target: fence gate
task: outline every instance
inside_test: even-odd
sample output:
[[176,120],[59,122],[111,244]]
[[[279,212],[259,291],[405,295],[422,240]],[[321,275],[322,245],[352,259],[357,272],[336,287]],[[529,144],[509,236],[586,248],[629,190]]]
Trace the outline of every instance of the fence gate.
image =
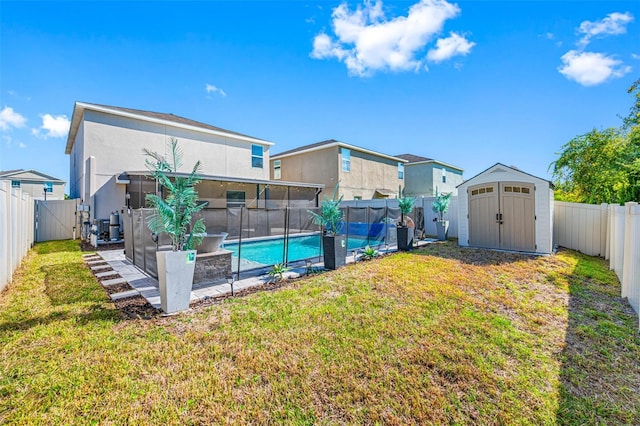
[[78,198],[73,200],[35,200],[35,222],[34,226],[35,234],[35,241],[40,242],[54,240],[60,240],[73,239],[76,225],[76,212],[79,202]]
[[535,216],[534,201],[535,197],[534,184],[521,182],[492,182],[473,186],[469,188],[469,242],[471,246],[510,250],[535,251]]

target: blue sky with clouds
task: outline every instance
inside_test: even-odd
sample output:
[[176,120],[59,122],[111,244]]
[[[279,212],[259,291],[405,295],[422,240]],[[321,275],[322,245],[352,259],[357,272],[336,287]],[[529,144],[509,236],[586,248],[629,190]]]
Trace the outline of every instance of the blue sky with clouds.
[[0,2],[0,171],[18,168],[35,169],[68,181],[69,159],[64,152],[74,101],[79,101],[171,113],[275,142],[272,153],[331,138],[392,155],[410,153],[433,158],[464,168],[466,179],[499,161],[536,175],[550,179],[547,169],[565,142],[592,129],[620,125],[620,116],[627,115],[633,99],[625,91],[640,75],[640,1],[471,1],[449,2],[442,0],[343,2],[338,1],[168,2],[64,2],[4,1]]

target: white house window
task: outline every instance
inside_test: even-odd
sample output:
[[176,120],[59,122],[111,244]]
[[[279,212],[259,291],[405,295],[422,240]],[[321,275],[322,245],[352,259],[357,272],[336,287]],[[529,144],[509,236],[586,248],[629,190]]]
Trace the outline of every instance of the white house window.
[[442,183],[446,183],[446,169],[443,168],[442,171]]
[[281,179],[281,160],[275,160],[273,164],[273,176],[274,180],[278,180]]
[[402,163],[398,163],[398,179],[403,179],[404,177],[404,164]]
[[14,188],[20,188],[21,184],[22,183],[18,180],[12,180],[11,183],[11,187]]
[[257,168],[263,168],[263,147],[259,145],[252,145],[252,167]]
[[342,148],[342,171],[345,172],[350,172],[350,167],[351,163],[350,158],[350,150],[348,149]]

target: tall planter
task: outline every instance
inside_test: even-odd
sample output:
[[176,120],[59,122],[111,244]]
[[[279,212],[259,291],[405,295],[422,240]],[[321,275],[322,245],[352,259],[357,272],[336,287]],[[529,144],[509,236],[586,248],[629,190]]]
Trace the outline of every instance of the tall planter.
[[343,235],[325,235],[323,238],[324,264],[325,269],[334,270],[346,264],[347,247],[346,246],[346,237]]
[[167,313],[172,313],[188,309],[192,287],[195,268],[196,250],[186,250],[184,251],[160,251],[156,252],[161,305],[162,310]]
[[403,251],[407,251],[412,250],[413,246],[414,237],[415,231],[414,233],[414,228],[403,226],[397,226],[397,244],[398,250]]
[[438,240],[442,241],[446,241],[448,235],[449,221],[440,220],[436,222],[436,228],[437,232]]

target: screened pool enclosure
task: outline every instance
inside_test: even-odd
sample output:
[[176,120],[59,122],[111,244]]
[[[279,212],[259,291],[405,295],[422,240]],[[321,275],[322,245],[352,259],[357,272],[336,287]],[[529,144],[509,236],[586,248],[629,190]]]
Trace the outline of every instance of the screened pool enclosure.
[[[203,217],[208,234],[228,233],[221,249],[231,251],[231,272],[238,274],[249,271],[268,268],[277,263],[288,264],[309,259],[314,262],[322,260],[322,229],[311,221],[309,210],[317,212],[317,208],[300,208],[292,207],[269,209],[238,207],[239,208],[205,208],[195,218]],[[343,207],[344,217],[341,231],[347,238],[348,254],[351,254],[367,246],[376,247],[396,246],[396,225],[400,218],[400,209],[386,206],[384,207]],[[153,209],[142,208],[126,210],[122,217],[125,236],[125,254],[132,262],[152,276],[157,276],[155,253],[159,248],[169,243],[168,238],[162,235],[155,239],[147,227],[147,221]],[[422,208],[416,208],[411,215],[418,231],[423,231],[424,218]]]

